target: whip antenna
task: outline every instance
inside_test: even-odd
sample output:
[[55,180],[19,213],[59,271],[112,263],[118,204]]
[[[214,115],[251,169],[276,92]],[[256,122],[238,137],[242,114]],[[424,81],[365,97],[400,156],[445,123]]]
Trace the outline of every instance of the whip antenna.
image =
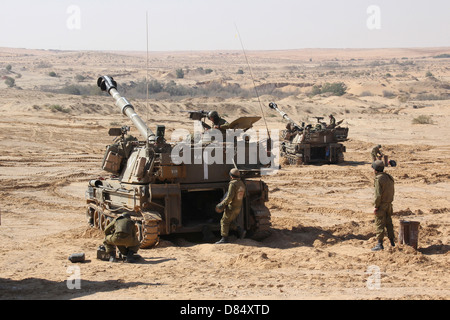
[[237,23],[234,23],[243,52],[245,59],[249,69],[253,84],[253,85],[258,101],[261,111],[261,112],[266,128],[269,139],[270,139],[270,135],[268,127],[265,116],[264,115],[262,104],[257,89],[254,76],[253,77],[253,72],[246,53],[240,33],[236,24]]
[[149,107],[149,80],[148,82],[149,74],[149,41],[148,22],[148,11],[146,11],[146,100],[147,118],[147,122],[149,119],[148,120]]

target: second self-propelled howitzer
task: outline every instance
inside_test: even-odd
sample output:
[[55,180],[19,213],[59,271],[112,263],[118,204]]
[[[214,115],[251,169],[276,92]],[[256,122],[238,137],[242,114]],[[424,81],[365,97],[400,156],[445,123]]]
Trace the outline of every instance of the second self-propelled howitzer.
[[342,142],[347,140],[348,128],[343,128],[339,126],[328,126],[322,122],[323,117],[316,117],[317,121],[315,125],[307,124],[303,123],[300,125],[295,122],[284,112],[278,108],[277,104],[271,102],[268,107],[278,112],[288,123],[285,130],[283,130],[281,135],[280,152],[281,156],[285,158],[289,164],[295,165],[317,163],[329,163],[334,164],[344,162],[344,153],[346,149]]
[[[193,233],[202,232],[209,236],[220,229],[219,221],[222,216],[215,211],[215,206],[221,201],[228,189],[230,169],[237,167],[240,171],[247,188],[243,207],[237,222],[241,229],[247,231],[247,236],[258,240],[269,235],[270,225],[270,213],[265,204],[268,199],[268,187],[260,178],[260,170],[263,166],[256,164],[239,163],[237,154],[230,163],[211,162],[201,158],[212,154],[216,156],[218,152],[223,152],[224,160],[226,151],[220,144],[216,144],[214,149],[215,153],[211,153],[211,140],[208,144],[196,143],[190,140],[181,142],[167,143],[165,136],[165,126],[157,125],[154,133],[136,112],[132,104],[118,92],[116,83],[112,77],[104,76],[98,79],[98,86],[113,97],[116,105],[133,124],[142,138],[138,139],[130,135],[130,128],[126,126],[109,129],[109,135],[115,137],[114,142],[107,146],[101,168],[111,176],[98,178],[90,181],[86,193],[88,222],[94,227],[104,230],[109,221],[124,213],[129,213],[136,223],[138,235],[142,248],[154,247],[159,241],[160,236],[178,233]],[[247,141],[245,148],[251,147]],[[176,160],[173,155],[180,155]]]

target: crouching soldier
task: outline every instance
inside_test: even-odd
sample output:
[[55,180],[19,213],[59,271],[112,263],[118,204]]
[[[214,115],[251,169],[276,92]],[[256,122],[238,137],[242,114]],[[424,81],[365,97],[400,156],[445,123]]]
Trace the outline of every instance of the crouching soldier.
[[106,228],[104,244],[106,251],[110,256],[109,262],[116,262],[116,245],[120,253],[125,258],[125,262],[134,263],[136,258],[134,255],[138,252],[140,246],[140,242],[138,239],[136,231],[135,222],[131,219],[130,214],[126,213],[114,219]]

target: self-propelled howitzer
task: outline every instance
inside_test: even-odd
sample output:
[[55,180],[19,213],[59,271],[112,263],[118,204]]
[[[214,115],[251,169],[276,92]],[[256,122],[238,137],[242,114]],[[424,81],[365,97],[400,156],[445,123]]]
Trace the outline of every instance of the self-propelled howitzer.
[[289,121],[281,135],[280,152],[281,156],[285,158],[289,164],[297,165],[315,163],[329,163],[334,164],[343,162],[344,158],[345,146],[341,142],[347,140],[348,128],[344,128],[337,126],[330,127],[321,121],[323,117],[316,117],[317,121],[315,125],[305,125],[303,122],[301,126],[291,120],[286,113],[279,109],[275,103],[271,102],[269,105],[270,108],[279,112],[283,118]]
[[[88,222],[94,227],[104,230],[109,221],[123,213],[129,213],[135,221],[142,249],[154,246],[159,242],[159,236],[177,233],[188,233],[203,232],[209,234],[220,229],[219,222],[222,215],[215,212],[215,207],[224,196],[228,188],[230,168],[238,167],[247,187],[247,191],[242,210],[237,222],[242,229],[247,231],[249,237],[259,239],[269,235],[270,225],[270,213],[265,204],[268,199],[268,187],[264,182],[258,179],[263,165],[237,162],[238,157],[234,153],[234,161],[222,163],[210,162],[205,159],[198,159],[209,153],[213,142],[203,143],[185,142],[180,149],[181,142],[168,143],[165,138],[165,126],[158,125],[155,134],[139,116],[130,102],[117,92],[117,85],[113,78],[104,75],[97,82],[98,86],[112,96],[121,112],[130,119],[143,138],[140,140],[130,135],[128,126],[110,129],[109,134],[116,137],[113,144],[107,146],[101,168],[112,175],[90,181],[86,194]],[[223,159],[227,159],[226,154],[225,142],[215,144],[215,154],[223,152]],[[183,162],[175,161],[173,156],[179,154],[181,149]],[[244,145],[246,149],[253,148],[247,140]],[[246,150],[245,162],[250,153]]]

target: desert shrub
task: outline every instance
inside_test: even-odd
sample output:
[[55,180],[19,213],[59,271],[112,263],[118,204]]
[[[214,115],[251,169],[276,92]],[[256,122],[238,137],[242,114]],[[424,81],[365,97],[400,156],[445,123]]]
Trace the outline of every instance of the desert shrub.
[[345,94],[346,92],[347,87],[346,86],[343,82],[338,82],[334,83],[326,83],[322,86],[321,91],[321,93],[327,93],[329,92],[336,96],[341,96]]
[[244,70],[240,68],[239,70],[238,68],[237,74],[244,74]]
[[12,67],[11,65],[7,65],[6,68],[6,69],[9,73],[10,71],[11,73]]
[[441,54],[439,55],[432,57],[434,58],[450,58],[450,54]]
[[373,94],[369,91],[365,91],[361,92],[360,96],[363,97],[369,96],[373,96]]
[[58,75],[53,71],[51,71],[51,73],[50,71],[48,75],[51,77],[55,77]]
[[395,96],[395,94],[391,91],[387,90],[383,90],[383,97],[387,98],[391,98]]
[[76,81],[81,82],[85,80],[87,78],[82,75],[76,75],[75,78]]
[[320,86],[314,85],[311,90],[309,94],[310,96],[314,96],[320,94],[321,94],[321,90]]
[[412,124],[434,124],[434,122],[431,118],[430,116],[424,115],[420,115],[412,120]]
[[5,79],[5,84],[9,87],[11,88],[15,86],[15,79],[11,77],[6,76]]
[[58,104],[49,106],[49,108],[52,112],[56,112],[69,113],[70,111],[70,109],[65,108],[60,105],[56,105]]
[[427,77],[431,77],[434,75],[429,71],[427,71],[425,76]]
[[179,79],[183,79],[185,74],[184,73],[183,69],[177,69],[176,72],[176,77]]
[[418,94],[415,98],[415,99],[420,101],[429,100],[445,100],[449,99],[449,97],[448,95],[444,95],[428,94]]

